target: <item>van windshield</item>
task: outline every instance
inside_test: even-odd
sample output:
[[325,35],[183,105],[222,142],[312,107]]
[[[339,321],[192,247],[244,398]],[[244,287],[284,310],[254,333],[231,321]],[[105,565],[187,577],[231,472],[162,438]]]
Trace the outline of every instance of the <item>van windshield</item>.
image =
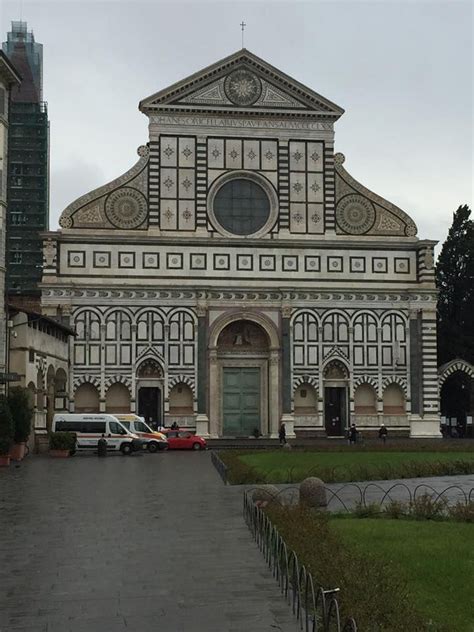
[[139,421],[135,421],[134,425],[135,431],[140,432],[148,433],[153,431],[143,422]]
[[121,421],[121,424],[128,430],[130,430],[131,422],[129,421]]
[[123,435],[127,434],[127,430],[120,424],[116,422],[109,422],[110,433]]

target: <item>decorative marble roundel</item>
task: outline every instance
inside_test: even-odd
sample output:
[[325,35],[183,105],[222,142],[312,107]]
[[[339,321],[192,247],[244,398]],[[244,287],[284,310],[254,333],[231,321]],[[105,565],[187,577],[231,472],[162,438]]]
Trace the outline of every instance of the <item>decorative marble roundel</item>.
[[341,199],[338,204],[336,210],[336,219],[338,227],[348,234],[360,235],[369,231],[372,227],[375,221],[375,210],[371,202],[367,199],[359,195],[348,195]]
[[225,94],[234,105],[246,106],[254,104],[260,96],[262,91],[262,86],[259,78],[253,73],[244,69],[239,70],[235,70],[226,77],[224,84]]
[[129,187],[124,187],[112,192],[108,197],[105,204],[105,211],[108,219],[116,228],[130,229],[134,229],[138,227],[145,221],[147,214],[147,204],[145,196],[137,190]]

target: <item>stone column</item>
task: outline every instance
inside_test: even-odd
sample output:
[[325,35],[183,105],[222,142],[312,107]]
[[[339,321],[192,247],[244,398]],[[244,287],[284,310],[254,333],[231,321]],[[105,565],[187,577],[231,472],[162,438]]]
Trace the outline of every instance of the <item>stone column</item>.
[[219,434],[219,407],[221,395],[220,391],[219,366],[217,355],[217,348],[209,349],[209,373],[208,377],[209,391],[209,419],[208,423],[209,431],[209,436],[216,438]]
[[208,376],[207,351],[208,343],[208,330],[207,307],[205,304],[198,304],[197,308],[198,324],[197,364],[197,405],[196,428],[196,433],[205,437],[209,436],[208,397],[207,399],[209,381]]
[[290,413],[288,420],[283,413],[281,419],[279,414],[280,406],[280,384],[279,367],[280,361],[278,349],[271,349],[269,361],[269,377],[268,381],[269,397],[269,435],[273,438],[278,437],[279,426],[282,421],[286,424],[286,436],[294,436],[293,425],[293,417]]
[[[292,409],[292,383],[291,360],[291,330],[290,321],[292,309],[290,304],[286,304],[282,306],[281,315],[282,315],[281,324],[282,343],[281,352],[281,376],[280,380],[282,396],[281,400],[282,406],[282,410],[281,423],[285,423],[286,436],[291,438],[295,436],[294,429],[294,415]],[[273,394],[273,384],[270,378],[270,393]],[[272,356],[271,354],[270,365],[272,364]],[[273,434],[273,429],[271,426],[271,434]]]

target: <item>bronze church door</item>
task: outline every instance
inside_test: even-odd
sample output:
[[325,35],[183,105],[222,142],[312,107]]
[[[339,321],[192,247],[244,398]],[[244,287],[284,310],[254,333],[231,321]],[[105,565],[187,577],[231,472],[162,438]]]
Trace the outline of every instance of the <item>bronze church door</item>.
[[158,427],[161,423],[161,390],[157,387],[140,387],[138,393],[138,415],[144,417],[146,422],[153,427]]
[[260,430],[261,423],[260,414],[261,405],[260,384],[261,379],[259,367],[223,367],[223,435],[228,436],[251,436],[256,428]]

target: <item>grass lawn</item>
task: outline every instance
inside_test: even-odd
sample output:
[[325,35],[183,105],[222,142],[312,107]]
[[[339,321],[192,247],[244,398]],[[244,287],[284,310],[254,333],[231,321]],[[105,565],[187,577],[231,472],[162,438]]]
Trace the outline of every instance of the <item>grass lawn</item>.
[[[326,482],[336,482],[402,478],[456,474],[465,474],[474,472],[474,452],[430,452],[365,451],[352,450],[332,452],[326,451],[322,452],[298,451],[287,452],[281,451],[262,451],[232,456],[251,468],[269,483],[299,482],[308,476],[318,476]],[[464,462],[464,466],[455,466],[456,462]],[[221,453],[225,462],[226,453]],[[231,474],[233,468],[229,462]]]
[[464,524],[460,523],[379,519],[335,518],[330,521],[330,525],[355,552],[381,559],[407,581],[414,605],[420,613],[456,632],[472,632],[474,628],[474,600],[473,596],[474,578],[474,524]]

